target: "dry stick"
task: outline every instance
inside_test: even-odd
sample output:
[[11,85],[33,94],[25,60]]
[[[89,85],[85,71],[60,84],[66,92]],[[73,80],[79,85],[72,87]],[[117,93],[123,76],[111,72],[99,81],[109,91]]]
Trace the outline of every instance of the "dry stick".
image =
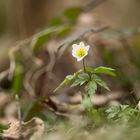
[[[35,92],[34,90],[29,83],[30,80],[34,81],[33,82],[37,81],[37,80],[41,75],[45,73],[49,76],[52,76],[53,75],[52,72],[54,66],[56,62],[54,54],[49,51],[49,53],[50,61],[48,65],[44,67],[40,67],[40,69],[29,75],[27,76],[26,74],[26,79],[24,83],[25,86],[27,91],[29,92],[31,90],[34,96],[31,97],[35,97]],[[29,105],[25,111],[23,115],[22,120],[25,120],[27,116],[31,109],[34,105],[37,100],[38,99],[33,98]],[[34,84],[35,86],[35,83]]]
[[[30,81],[34,82],[33,83],[34,86],[35,84],[35,83],[40,75],[44,72],[44,68],[43,71],[40,71],[40,68],[39,70],[32,72],[33,71],[28,72],[25,76],[25,79],[23,83],[26,91],[27,91],[31,98],[31,100],[29,104],[23,114],[22,118],[23,122],[26,118],[28,114],[38,99],[36,98],[35,97],[35,92],[33,87],[31,86]],[[35,78],[36,74],[37,71],[37,78]]]
[[24,87],[26,91],[27,91],[30,96],[31,97],[35,97],[35,92],[33,88],[30,83],[31,81],[32,76],[32,72],[30,70],[25,76],[25,78],[23,82]]
[[[27,40],[24,40],[24,43],[21,43],[21,42],[17,45],[12,48],[9,52],[10,64],[10,68],[8,70],[8,78],[11,80],[13,78],[14,72],[16,66],[15,53],[15,52],[20,51],[18,50],[22,47],[20,46],[27,42]],[[19,135],[21,140],[24,139],[22,133],[22,123],[21,110],[21,106],[19,98],[19,97],[16,93],[15,97],[16,101],[17,112],[19,123]]]
[[92,10],[104,2],[108,1],[106,0],[91,0],[90,2],[86,4],[83,8],[84,12],[86,12]]
[[7,77],[9,73],[9,69],[6,70],[0,73],[0,81],[1,83],[3,79]]
[[69,37],[64,40],[59,44],[58,51],[62,48],[64,44],[74,41],[80,38],[81,37],[82,37],[86,34],[90,32],[95,33],[101,32],[109,28],[109,26],[100,26],[102,27],[94,28],[89,28],[85,29],[80,32],[75,33],[72,35],[70,36],[72,37]]
[[54,75],[53,72],[52,73],[54,67],[56,63],[56,58],[55,53],[48,49],[48,50],[50,61],[45,70],[45,72],[44,79],[42,87],[41,92],[43,95],[46,95],[46,92],[44,93],[46,87],[46,83],[44,82],[49,82],[50,79],[53,79],[54,76],[52,75]]
[[[9,57],[11,58],[10,69],[9,71],[10,79],[13,75],[13,70],[15,67],[15,63],[14,52],[15,52],[20,49],[20,46],[28,43],[31,41],[31,38],[21,41],[20,42],[16,47],[15,46],[13,50],[12,48],[12,50],[9,55]],[[85,31],[81,33],[76,37],[73,39],[77,39],[76,38],[78,39],[81,35],[82,36],[87,33],[90,32],[99,32],[109,27],[102,27],[104,28],[96,29],[88,29]],[[99,1],[96,0],[92,1],[89,5],[88,3],[85,7],[85,11],[86,9],[89,10],[92,8],[90,7],[94,8],[102,2],[104,1],[102,0],[97,0]],[[19,111],[20,109],[20,104],[18,104],[18,113],[21,118],[21,112]],[[33,103],[31,103],[31,105],[32,107]],[[28,109],[29,111],[31,107],[29,107],[29,109]],[[28,111],[25,113],[26,115]]]
[[[33,36],[29,38],[24,40],[19,41],[15,44],[18,44],[13,46],[14,48],[15,49],[12,48],[10,53],[9,54],[9,58],[11,58],[10,67],[11,68],[7,71],[9,71],[9,75],[8,75],[10,79],[13,75],[13,70],[15,66],[15,64],[14,59],[15,61],[14,57],[13,52],[17,51],[20,47],[30,42],[34,36]],[[83,12],[89,11],[95,8],[103,2],[107,1],[105,0],[91,0],[90,2],[86,4],[83,8]],[[84,34],[89,31],[87,29]]]
[[[15,67],[16,63],[15,60],[16,62],[15,57],[15,53],[21,49],[21,46],[28,44],[30,41],[30,39],[26,39],[26,40],[21,41],[17,44],[19,45],[14,46],[9,52],[9,57],[11,62],[10,63],[10,67],[8,71],[8,76],[9,76],[8,78],[12,79],[13,77]],[[23,117],[22,119],[21,112],[21,108],[20,103],[18,98],[16,99],[17,101],[17,109],[19,122],[20,128],[19,132],[20,130],[20,137],[22,138],[21,130],[22,128],[22,122],[27,115],[26,116],[26,111]],[[34,96],[34,91],[30,85],[31,84],[27,83],[25,85],[25,82],[24,82],[24,86],[26,90],[30,92],[28,92],[30,94],[28,95]],[[30,88],[30,91],[29,90]]]
[[43,101],[44,105],[46,105],[48,110],[56,115],[56,116],[68,119],[71,117],[69,116],[74,116],[67,113],[62,113],[58,111],[55,110],[51,107],[44,101],[44,103]]
[[24,121],[26,118],[28,114],[28,113],[31,109],[35,103],[36,101],[36,99],[34,99],[35,95],[35,92],[33,88],[30,83],[30,80],[32,76],[32,74],[33,73],[29,72],[25,75],[25,79],[23,83],[25,90],[27,91],[31,98],[31,100],[24,113],[22,117],[22,121]]
[[94,28],[89,28],[82,31],[74,34],[75,35],[70,35],[72,36],[65,39],[65,40],[60,43],[58,49],[57,54],[56,54],[58,59],[60,59],[71,43],[79,39],[80,38],[81,38],[86,34],[91,32],[92,33],[96,33],[101,32],[109,28],[109,26],[100,26],[102,27]]
[[[32,37],[21,41],[19,41],[15,44],[17,45],[15,45],[11,48],[9,52],[10,64],[10,68],[7,70],[1,73],[0,74],[0,80],[1,80],[6,76],[4,75],[8,75],[8,78],[11,79],[13,78],[13,75],[16,63],[15,60],[15,53],[21,49],[21,47],[26,45],[31,41]],[[17,108],[18,116],[20,125],[21,127],[22,120],[23,120],[25,119],[27,115],[26,115],[28,111],[24,113],[26,114],[23,115],[23,117],[21,117],[21,110],[20,103],[17,99]],[[26,83],[26,85],[24,81],[24,86],[27,91],[28,91],[29,95],[34,96],[34,91],[32,87],[31,87],[29,83]],[[29,109],[33,106],[34,102],[35,101],[33,101],[27,110],[31,110]],[[34,59],[33,57],[33,62],[35,62]]]
[[25,45],[30,42],[30,37],[29,39],[21,40],[23,41],[18,41],[15,46],[13,46],[9,51],[9,55],[8,53],[10,61],[9,73],[8,78],[11,80],[13,77],[14,71],[16,64],[15,60],[16,62],[15,57],[15,53],[21,49],[21,47]]
[[15,97],[16,101],[17,112],[19,123],[19,136],[21,140],[23,139],[22,130],[22,123],[21,110],[21,106],[19,98],[19,97],[16,93]]

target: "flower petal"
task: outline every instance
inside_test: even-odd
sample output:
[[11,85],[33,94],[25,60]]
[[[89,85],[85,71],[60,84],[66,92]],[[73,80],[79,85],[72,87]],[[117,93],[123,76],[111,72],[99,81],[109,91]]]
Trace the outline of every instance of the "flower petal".
[[77,44],[73,44],[72,47],[74,49],[78,48],[79,46]]
[[85,47],[85,46],[84,42],[80,42],[79,45],[81,47]]
[[72,56],[76,58],[77,58],[77,56],[75,52],[76,51],[72,51]]
[[77,61],[81,61],[84,57],[79,57],[81,58],[77,58]]
[[80,42],[79,45],[75,44],[72,45],[72,56],[76,58],[78,60],[76,61],[81,61],[84,57],[88,55],[88,52],[90,47],[88,44],[87,46],[83,43],[85,42]]

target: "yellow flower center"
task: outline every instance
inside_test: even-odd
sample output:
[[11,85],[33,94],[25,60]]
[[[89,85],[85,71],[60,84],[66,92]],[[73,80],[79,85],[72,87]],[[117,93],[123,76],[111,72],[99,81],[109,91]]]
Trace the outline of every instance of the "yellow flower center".
[[85,54],[85,49],[83,48],[78,48],[76,51],[76,55],[79,57],[83,57]]

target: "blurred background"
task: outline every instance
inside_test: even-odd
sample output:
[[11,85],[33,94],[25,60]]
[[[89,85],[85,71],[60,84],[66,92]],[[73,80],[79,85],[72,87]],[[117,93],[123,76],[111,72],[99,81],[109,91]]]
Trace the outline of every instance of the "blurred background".
[[[102,78],[107,82],[111,90],[110,94],[103,94],[108,92],[98,88],[98,92],[93,101],[97,106],[101,106],[122,103],[127,103],[136,104],[140,97],[140,26],[140,0],[58,0],[11,0],[1,0],[0,4],[0,86],[1,91],[0,94],[0,117],[3,122],[3,118],[14,118],[17,116],[14,98],[13,94],[18,94],[21,100],[22,115],[26,121],[34,116],[38,116],[47,120],[50,119],[47,115],[48,111],[52,112],[57,116],[65,117],[64,113],[77,114],[81,113],[83,111],[79,105],[81,98],[77,88],[73,89],[65,88],[53,94],[53,91],[66,75],[70,74],[83,67],[81,63],[77,63],[75,59],[71,57],[71,44],[74,42],[84,41],[92,47],[89,55],[86,60],[86,64],[92,67],[101,66],[108,66],[116,69],[118,76],[115,78],[103,76]],[[94,29],[103,27],[108,25],[108,29],[99,32],[93,33],[88,29]],[[87,28],[89,32],[84,33]],[[75,105],[72,108],[68,105]],[[82,32],[82,36],[78,35]]]

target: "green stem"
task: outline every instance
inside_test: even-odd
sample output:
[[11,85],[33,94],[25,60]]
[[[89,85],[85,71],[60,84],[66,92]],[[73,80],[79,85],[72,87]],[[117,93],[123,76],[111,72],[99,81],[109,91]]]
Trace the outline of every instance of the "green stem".
[[82,60],[83,64],[84,72],[86,73],[85,61],[83,58],[83,62]]
[[91,79],[91,77],[90,72],[89,74],[86,70],[85,60],[83,58],[83,62],[82,60],[83,64],[84,72],[88,74],[89,75],[89,79]]

